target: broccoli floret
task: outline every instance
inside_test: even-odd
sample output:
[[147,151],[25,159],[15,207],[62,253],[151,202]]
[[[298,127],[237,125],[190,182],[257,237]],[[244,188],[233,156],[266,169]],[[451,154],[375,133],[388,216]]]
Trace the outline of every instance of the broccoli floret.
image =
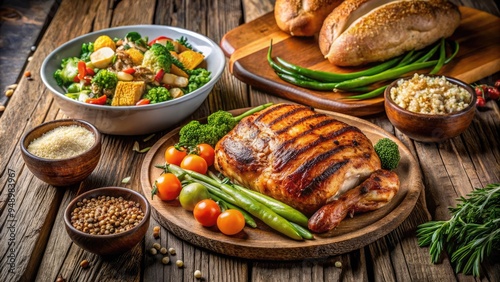
[[391,170],[395,169],[398,165],[400,160],[400,155],[399,151],[398,146],[395,142],[388,138],[382,138],[375,144],[374,148],[381,161],[381,165],[383,169]]
[[[101,92],[105,90],[110,90],[115,89],[118,82],[118,78],[116,74],[113,72],[106,69],[101,69],[92,79],[91,81],[92,85],[92,89],[96,89],[96,88]],[[93,91],[94,93],[97,91]]]
[[72,57],[64,59],[63,58],[61,65],[61,69],[56,70],[55,74],[54,72],[54,77],[56,81],[59,86],[64,86],[74,82],[74,78],[77,76],[78,72],[78,63],[80,59],[76,57]]
[[273,103],[269,103],[254,108],[238,116],[234,117],[231,113],[220,110],[208,116],[206,124],[202,124],[198,121],[192,121],[182,127],[179,133],[179,146],[193,147],[202,143],[206,143],[213,146],[225,135],[236,126],[239,121],[245,117],[269,107]]
[[194,147],[199,144],[205,143],[209,144],[213,146],[216,144],[219,139],[213,134],[213,127],[207,124],[202,124],[196,120],[191,121],[181,128],[179,135],[180,135],[178,144],[185,147]]
[[92,42],[88,42],[90,43],[83,43],[81,48],[81,52],[80,59],[86,62],[89,62],[91,53],[94,52],[94,43]]
[[153,104],[169,100],[173,99],[168,89],[164,87],[152,87],[147,93],[144,97],[144,98],[149,99],[151,104]]
[[144,58],[142,64],[143,66],[148,68],[152,70],[152,71],[156,73],[162,69],[166,72],[170,72],[172,61],[172,56],[168,50],[164,45],[158,43],[154,43],[144,54]]
[[192,92],[201,87],[210,81],[211,77],[211,72],[203,68],[199,68],[192,70],[188,70],[189,78],[187,87],[184,88],[184,93],[188,93]]

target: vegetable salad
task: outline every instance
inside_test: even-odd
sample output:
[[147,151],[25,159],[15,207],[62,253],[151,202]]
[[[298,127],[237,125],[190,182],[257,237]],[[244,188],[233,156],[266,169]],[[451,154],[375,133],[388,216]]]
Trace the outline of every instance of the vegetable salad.
[[203,67],[205,57],[191,46],[185,37],[174,39],[165,36],[161,36],[150,41],[138,33],[133,31],[126,34],[124,38],[112,38],[106,35],[99,36],[95,41],[82,44],[80,57],[70,57],[62,60],[60,69],[56,70],[54,77],[58,85],[64,88],[67,97],[86,103],[102,105],[123,106],[154,104],[177,98],[192,92],[207,83],[211,78],[211,72]]

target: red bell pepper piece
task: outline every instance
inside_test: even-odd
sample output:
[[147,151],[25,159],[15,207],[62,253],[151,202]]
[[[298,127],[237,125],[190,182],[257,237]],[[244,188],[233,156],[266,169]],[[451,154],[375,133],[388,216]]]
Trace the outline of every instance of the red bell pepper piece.
[[140,100],[136,103],[137,106],[150,104],[150,100],[145,98]]
[[107,97],[106,95],[102,95],[102,96],[95,98],[87,98],[85,102],[90,104],[105,105],[106,103]]
[[159,83],[162,81],[165,71],[162,69],[160,69],[157,74],[156,74],[154,79]]
[[85,62],[83,61],[79,61],[78,64],[78,75],[77,75],[80,80],[82,80],[85,76],[87,74],[86,71],[87,67]]
[[172,40],[171,38],[164,36],[160,36],[152,40],[147,44],[150,46],[151,46],[155,43],[160,40],[164,40],[164,39],[168,40]]
[[133,68],[129,68],[122,70],[122,71],[128,74],[132,75],[137,71]]
[[95,74],[94,70],[92,68],[88,67],[86,69],[86,75],[94,76]]

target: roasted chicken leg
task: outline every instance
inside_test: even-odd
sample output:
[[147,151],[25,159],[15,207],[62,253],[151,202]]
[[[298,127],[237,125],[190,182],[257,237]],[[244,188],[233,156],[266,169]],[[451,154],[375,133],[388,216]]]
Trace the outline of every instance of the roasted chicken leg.
[[358,186],[346,192],[336,200],[327,204],[322,207],[309,219],[308,226],[309,230],[318,233],[323,233],[334,229],[348,214],[353,215],[359,212],[365,212],[378,209],[386,204],[392,199],[399,189],[400,182],[398,177],[394,172],[386,170],[377,170],[367,179]]

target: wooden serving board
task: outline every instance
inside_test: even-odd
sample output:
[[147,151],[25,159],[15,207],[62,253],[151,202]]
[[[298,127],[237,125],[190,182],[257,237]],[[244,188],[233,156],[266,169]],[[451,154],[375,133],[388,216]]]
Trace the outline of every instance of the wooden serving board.
[[[324,257],[349,252],[367,245],[392,231],[406,219],[415,205],[423,187],[420,171],[417,163],[407,148],[396,138],[376,125],[355,117],[327,111],[316,110],[330,115],[340,120],[360,128],[373,143],[387,136],[399,145],[401,156],[400,164],[396,170],[401,182],[400,190],[389,204],[379,210],[357,215],[352,218],[345,219],[333,232],[323,235],[316,235],[314,240],[295,241],[276,232],[258,221],[258,227],[254,229],[247,227],[237,235],[227,236],[219,232],[216,227],[212,228],[205,228],[196,222],[191,212],[184,210],[177,200],[171,201],[162,201],[157,197],[151,198],[151,189],[156,178],[161,174],[162,170],[154,166],[164,164],[164,153],[167,147],[176,143],[178,139],[179,127],[163,137],[148,151],[141,168],[141,183],[143,192],[147,197],[152,207],[152,213],[158,222],[175,235],[184,240],[197,246],[219,253],[231,256],[250,259],[289,260]],[[233,111],[233,114],[242,113],[245,109]]]
[[[242,25],[228,32],[222,39],[220,44],[226,55],[230,58],[229,69],[232,74],[242,81],[272,94],[303,104],[322,109],[358,116],[364,116],[384,111],[383,95],[372,99],[356,101],[345,99],[345,94],[336,93],[325,91],[314,91],[292,85],[281,80],[267,63],[266,56],[271,40],[273,41],[273,57],[278,56],[292,63],[308,68],[333,72],[349,72],[359,70],[359,68],[340,68],[333,65],[323,58],[315,38],[311,37],[305,38],[293,37],[283,32],[277,27],[273,11],[257,19]],[[460,10],[462,14],[461,24],[452,37],[460,43],[460,49],[456,58],[442,69],[439,74],[451,76],[462,80],[471,83],[500,71],[500,18],[491,14],[461,5]]]

